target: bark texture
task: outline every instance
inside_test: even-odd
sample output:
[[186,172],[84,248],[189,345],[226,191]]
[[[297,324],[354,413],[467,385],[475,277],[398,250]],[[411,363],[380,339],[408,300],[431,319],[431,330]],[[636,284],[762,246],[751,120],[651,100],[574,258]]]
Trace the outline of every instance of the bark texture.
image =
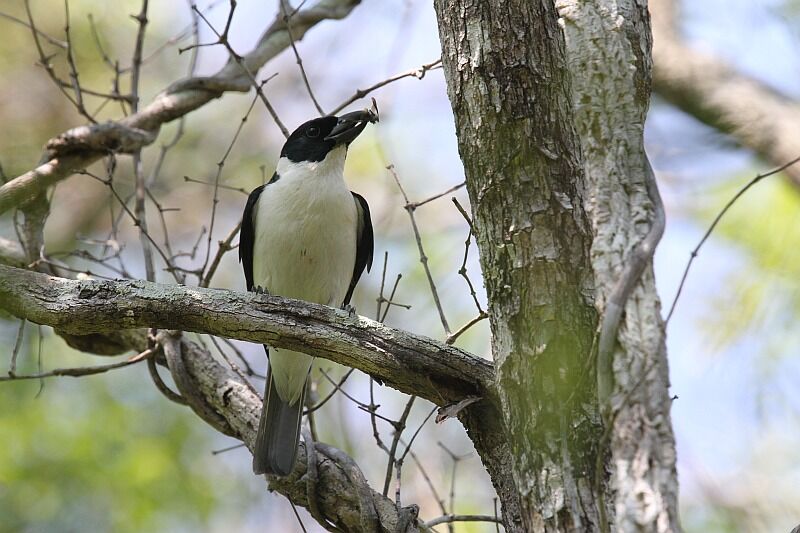
[[509,530],[557,531],[597,529],[599,519],[592,490],[601,424],[595,407],[594,378],[589,365],[596,314],[592,302],[591,227],[583,209],[583,172],[580,160],[580,144],[573,126],[572,104],[563,35],[552,2],[436,0],[442,56],[471,203],[485,284],[487,289],[499,396],[512,458],[511,466],[521,503],[520,523],[506,515]]
[[[615,531],[679,531],[675,447],[669,412],[668,372],[662,319],[652,271],[652,255],[664,228],[663,210],[655,181],[643,146],[643,127],[649,103],[652,65],[650,51],[652,42],[646,3],[641,0],[601,0],[591,3],[574,0],[558,0],[557,4],[565,34],[573,89],[575,121],[581,141],[587,188],[586,205],[595,234],[592,246],[592,260],[597,286],[597,306],[605,318],[615,313],[622,318],[617,332],[604,343],[601,337],[598,365],[599,390],[608,427],[602,443],[611,453],[609,495],[613,500]],[[619,302],[619,287],[626,287],[628,294]]]
[[[490,399],[494,374],[491,363],[461,350],[429,338],[398,330],[363,317],[350,318],[347,312],[320,305],[272,296],[135,281],[81,281],[65,279],[0,265],[0,308],[32,322],[50,326],[80,342],[81,337],[90,337],[84,347],[88,348],[93,335],[137,328],[149,327],[205,333],[288,349],[295,349],[361,370],[408,394],[415,394],[441,406],[468,396],[475,395]],[[111,345],[126,345],[127,339],[118,337]],[[101,350],[108,350],[106,343],[101,343]]]

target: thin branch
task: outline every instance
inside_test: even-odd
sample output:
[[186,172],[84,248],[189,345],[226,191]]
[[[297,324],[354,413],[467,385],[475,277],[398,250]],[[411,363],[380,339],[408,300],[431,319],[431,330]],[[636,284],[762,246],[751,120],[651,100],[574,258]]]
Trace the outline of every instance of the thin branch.
[[[177,82],[159,93],[153,102],[138,112],[112,125],[96,124],[71,130],[52,140],[68,140],[52,146],[48,143],[50,159],[36,168],[18,176],[0,187],[0,215],[11,208],[21,206],[52,185],[107,155],[112,148],[117,147],[119,152],[131,153],[153,142],[161,125],[181,117],[217,98],[227,91],[247,92],[252,86],[239,63],[230,63],[212,77],[193,77]],[[356,0],[329,0],[299,11],[293,18],[293,32],[298,41],[311,28],[321,21],[344,18],[360,3]],[[265,31],[254,49],[242,58],[242,63],[251,73],[256,72],[267,62],[288,46],[284,26],[279,18]],[[149,132],[135,137],[130,136],[130,131]]]
[[242,222],[240,220],[224,240],[218,241],[218,250],[200,283],[200,287],[208,287],[224,255],[235,248],[231,244],[233,240],[239,233]]
[[91,116],[85,108],[83,99],[83,95],[79,80],[79,76],[77,67],[75,63],[73,46],[70,31],[70,23],[69,0],[64,0],[65,12],[65,26],[64,30],[67,43],[67,61],[69,69],[71,84],[75,98],[75,103],[77,110],[91,122],[96,123],[95,119]]
[[154,354],[153,350],[148,349],[132,357],[120,362],[111,364],[72,368],[58,368],[48,372],[29,375],[18,375],[0,376],[0,382],[49,378],[50,377],[82,377],[104,373],[112,370],[129,366],[137,363],[149,358]]
[[800,156],[786,163],[765,173],[757,175],[752,179],[734,195],[717,215],[695,248],[691,251],[689,260],[685,268],[678,288],[674,297],[665,321],[665,328],[672,316],[679,298],[681,294],[690,269],[701,248],[710,236],[722,218],[733,205],[752,187],[762,180],[778,173],[800,162]]
[[275,109],[271,104],[263,91],[263,86],[271,77],[265,80],[260,83],[256,80],[255,75],[247,66],[242,56],[235,52],[228,40],[227,34],[233,15],[236,5],[235,0],[231,0],[231,8],[224,32],[220,34],[196,6],[193,7],[197,14],[218,37],[217,43],[212,43],[223,45],[228,51],[230,56],[241,68],[246,75],[251,84],[275,123],[279,128],[285,137],[289,138],[289,132],[279,117]]
[[433,527],[437,525],[454,522],[485,522],[502,524],[502,520],[495,516],[487,515],[454,515],[444,515],[426,522],[425,523],[425,527]]
[[[255,105],[257,98],[253,98],[244,116],[241,118],[233,137],[222,157],[217,164],[217,171],[214,180],[214,189],[212,203],[205,258],[202,267],[200,268],[201,276],[201,286],[207,286],[224,252],[221,244],[215,259],[216,265],[212,264],[213,268],[203,277],[201,272],[205,272],[208,266],[210,257],[212,236],[214,229],[217,207],[219,200],[218,196],[219,188],[219,184],[224,166],[238,139]],[[241,221],[238,227],[230,234],[227,240],[227,246],[230,250],[230,243],[241,226]],[[272,77],[269,77],[261,82],[259,88],[263,87]],[[233,12],[233,6],[230,11]],[[233,5],[235,8],[235,1]],[[230,17],[228,23],[230,23]]]
[[439,297],[437,289],[428,264],[428,258],[425,252],[422,244],[421,235],[414,216],[415,206],[410,202],[406,193],[392,164],[390,164],[385,167],[390,173],[394,179],[405,201],[405,208],[410,218],[416,241],[422,265],[429,283],[429,286],[443,327],[446,334],[449,336],[451,332],[444,313]]
[[388,452],[389,458],[388,458],[383,490],[382,494],[385,496],[388,494],[392,471],[397,462],[396,455],[397,448],[404,430],[406,426],[406,422],[417,397],[412,395],[407,402],[405,407],[400,417],[395,424],[395,432]]
[[420,80],[424,78],[428,71],[439,69],[441,68],[441,59],[437,59],[436,61],[423,65],[419,68],[407,71],[376,83],[365,89],[359,89],[350,97],[337,106],[327,114],[334,115],[356,101],[363,98],[372,92],[389,84],[404,78],[410,77],[414,77]]
[[24,26],[37,32],[37,34],[53,45],[66,50],[68,46],[66,42],[58,40],[41,31],[37,29],[32,27],[30,23],[11,15],[6,13],[0,12],[0,17],[10,20],[20,25]]
[[8,375],[11,378],[16,378],[16,373],[17,359],[23,342],[25,327],[27,323],[26,319],[21,319],[19,325],[12,353]]
[[292,50],[293,50],[300,73],[307,91],[312,101],[320,116],[326,115],[317,100],[312,89],[300,55],[295,42],[295,39],[291,30],[291,18],[295,11],[292,13],[287,13],[287,9],[286,7],[288,3],[286,0],[278,0],[280,9],[283,14],[283,21],[286,26],[287,33],[289,37]]

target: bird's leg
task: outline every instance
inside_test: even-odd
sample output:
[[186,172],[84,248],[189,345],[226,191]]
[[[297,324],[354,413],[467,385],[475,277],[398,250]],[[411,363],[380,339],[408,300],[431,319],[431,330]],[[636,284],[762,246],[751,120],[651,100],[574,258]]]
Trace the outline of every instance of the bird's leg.
[[269,296],[270,294],[268,290],[263,287],[259,286],[255,286],[253,290],[255,293]]
[[357,312],[355,307],[349,304],[347,304],[342,307],[343,311],[344,309],[348,314],[349,318],[354,318],[357,316]]

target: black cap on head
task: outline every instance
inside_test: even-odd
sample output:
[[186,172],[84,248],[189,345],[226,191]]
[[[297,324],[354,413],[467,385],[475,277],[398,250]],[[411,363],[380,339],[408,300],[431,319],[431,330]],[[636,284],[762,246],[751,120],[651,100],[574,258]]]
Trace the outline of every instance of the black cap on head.
[[364,129],[368,123],[373,123],[377,121],[377,115],[370,111],[356,111],[339,117],[329,116],[313,119],[299,126],[289,137],[284,145],[280,155],[289,159],[294,162],[321,162],[331,150],[340,145],[349,145]]

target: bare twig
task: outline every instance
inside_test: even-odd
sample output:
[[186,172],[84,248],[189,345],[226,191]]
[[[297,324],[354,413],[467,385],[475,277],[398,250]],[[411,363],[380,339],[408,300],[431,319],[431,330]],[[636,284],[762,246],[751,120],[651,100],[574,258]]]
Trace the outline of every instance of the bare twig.
[[703,246],[722,218],[735,203],[742,196],[752,187],[765,178],[772,176],[800,162],[800,157],[798,157],[780,166],[758,175],[753,178],[732,197],[715,218],[697,245],[690,254],[690,258],[685,268],[678,288],[665,321],[665,328],[672,316],[679,298],[683,289],[689,271],[702,246]]
[[285,0],[278,0],[280,10],[283,14],[283,21],[286,26],[286,30],[289,37],[292,50],[293,50],[300,73],[307,91],[312,101],[320,116],[326,115],[317,100],[312,89],[300,55],[296,45],[295,39],[291,30],[291,19],[296,10],[291,13],[287,13],[287,8],[288,2]]
[[218,250],[205,274],[202,278],[200,284],[201,287],[208,287],[224,255],[235,248],[231,244],[233,240],[240,231],[242,222],[240,220],[224,240],[218,241]]
[[0,382],[5,381],[27,380],[66,376],[71,377],[81,377],[103,373],[107,372],[114,369],[121,368],[135,364],[149,358],[155,353],[149,349],[118,363],[74,368],[58,368],[48,372],[29,375],[16,375],[0,376]]
[[420,261],[426,274],[434,301],[444,330],[447,335],[451,333],[440,301],[437,289],[428,264],[428,258],[425,252],[422,244],[421,235],[414,215],[415,207],[410,201],[406,193],[392,164],[390,164],[385,167],[390,173],[394,179],[404,199],[405,203],[404,207],[409,215],[414,233],[420,257]]
[[[58,77],[49,60],[52,56],[46,55],[39,39],[40,32],[37,30],[30,7],[30,0],[25,0],[25,7],[28,20],[28,26],[31,30],[36,48],[39,55],[39,60],[40,64],[65,97],[77,108],[80,109],[77,101],[64,88],[69,85]],[[90,118],[93,123],[94,121]]]
[[[253,98],[245,114],[241,119],[233,136],[224,154],[217,164],[217,171],[214,180],[214,189],[208,234],[207,239],[206,253],[203,265],[200,270],[201,274],[201,286],[207,286],[216,269],[216,266],[224,253],[221,241],[217,256],[215,259],[216,265],[212,264],[213,268],[203,278],[202,273],[206,271],[209,263],[211,247],[211,242],[215,224],[217,207],[219,200],[218,196],[219,188],[219,184],[224,166],[238,139],[255,105],[257,98]],[[226,246],[230,249],[230,243],[241,227],[241,221],[236,229],[228,237]],[[259,89],[271,79],[273,77],[269,77],[261,82]],[[232,3],[231,14],[236,3]],[[226,24],[226,33],[228,28]],[[230,17],[228,23],[230,25]]]
[[[241,65],[234,60],[212,77],[193,77],[175,83],[157,96],[154,101],[139,112],[123,119],[115,127],[99,124],[77,129],[77,135],[72,137],[72,142],[52,151],[51,159],[0,186],[0,213],[24,204],[49,187],[107,155],[107,151],[91,148],[99,145],[98,138],[104,138],[108,147],[119,141],[118,137],[131,131],[151,132],[151,135],[139,135],[126,145],[126,151],[130,153],[154,141],[157,130],[163,124],[181,117],[217,98],[226,91],[247,92],[252,86],[244,74],[242,66],[255,73],[268,61],[288,46],[282,23],[278,20],[264,32],[254,49],[242,58]],[[329,0],[298,12],[294,17],[293,31],[296,39],[300,39],[311,27],[324,20],[345,18],[358,4],[358,0]]]
[[85,108],[83,99],[83,95],[80,84],[78,70],[75,63],[74,56],[74,51],[70,31],[70,23],[69,0],[64,0],[65,14],[65,26],[64,30],[67,44],[67,61],[69,69],[71,84],[75,99],[75,104],[78,112],[87,118],[90,122],[95,123],[95,119],[91,116]]
[[184,181],[191,183],[201,184],[213,187],[217,187],[220,189],[224,189],[233,191],[248,195],[250,192],[243,188],[229,186],[224,184],[217,184],[201,180],[187,176],[184,176]]
[[289,138],[289,132],[279,117],[276,111],[267,98],[263,90],[263,86],[270,78],[260,83],[256,81],[255,75],[248,67],[242,56],[235,52],[228,40],[227,34],[233,15],[236,5],[235,0],[231,0],[231,7],[225,29],[221,35],[195,5],[193,8],[198,15],[215,34],[218,38],[217,44],[223,45],[228,51],[230,56],[246,75],[251,84],[275,123],[279,128],[285,137]]
[[418,79],[423,79],[428,71],[435,70],[441,68],[441,59],[437,59],[436,61],[423,65],[419,68],[407,71],[374,84],[365,89],[359,89],[350,97],[337,106],[327,114],[334,115],[354,102],[366,96],[372,92],[391,83],[407,77],[414,77]]
[[12,353],[8,374],[9,377],[14,378],[16,377],[17,358],[23,342],[24,336],[24,332],[27,321],[22,318],[19,325]]
[[388,458],[383,490],[382,494],[385,496],[388,494],[393,467],[397,465],[396,452],[409,415],[412,407],[417,397],[412,395],[407,402],[405,407],[399,419],[395,422],[393,439],[388,452],[389,458]]
[[454,522],[485,522],[502,524],[502,522],[498,517],[489,515],[444,515],[426,522],[425,523],[425,527],[433,527],[437,525]]
[[68,46],[66,42],[58,40],[39,30],[32,27],[30,23],[11,15],[6,13],[0,12],[0,17],[1,17],[26,27],[35,31],[43,38],[51,44],[58,47],[66,50]]

